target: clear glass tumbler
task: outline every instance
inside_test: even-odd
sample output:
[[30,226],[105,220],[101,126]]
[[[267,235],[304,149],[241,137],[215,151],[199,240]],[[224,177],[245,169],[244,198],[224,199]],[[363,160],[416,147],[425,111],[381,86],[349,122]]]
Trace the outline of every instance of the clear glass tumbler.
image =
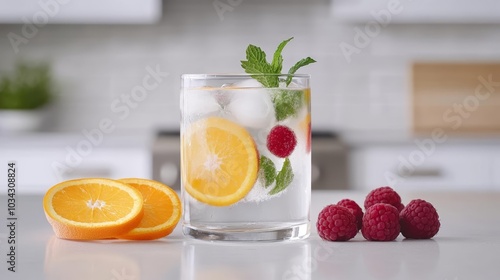
[[[183,231],[185,235],[207,240],[235,240],[248,241],[301,239],[307,237],[310,231],[309,216],[311,185],[311,128],[309,75],[246,74],[232,75],[206,74],[184,74],[182,78],[180,99],[181,119],[181,186],[183,205]],[[264,83],[274,87],[263,87]]]

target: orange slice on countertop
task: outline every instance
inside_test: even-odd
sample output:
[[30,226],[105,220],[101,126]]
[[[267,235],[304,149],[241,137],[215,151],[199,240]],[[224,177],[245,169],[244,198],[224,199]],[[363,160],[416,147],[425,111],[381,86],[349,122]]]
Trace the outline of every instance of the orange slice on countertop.
[[182,140],[182,153],[181,157],[183,172],[183,185],[188,194],[197,200],[213,206],[227,206],[235,203],[244,198],[254,185],[258,176],[259,164],[258,150],[252,137],[245,128],[232,121],[218,117],[210,117],[195,122],[187,129]]
[[93,178],[64,181],[55,185],[46,192],[43,201],[43,205],[46,216],[57,237],[67,239],[77,239],[82,240],[111,238],[126,233],[133,229],[140,223],[143,216],[143,199],[140,192],[125,183],[109,179]]
[[168,235],[174,230],[181,216],[181,202],[176,192],[168,186],[153,180],[134,178],[127,178],[117,180],[131,186],[138,190],[142,195],[144,204],[144,215],[139,225],[128,233],[118,236],[117,238],[137,240],[146,240],[157,239]]

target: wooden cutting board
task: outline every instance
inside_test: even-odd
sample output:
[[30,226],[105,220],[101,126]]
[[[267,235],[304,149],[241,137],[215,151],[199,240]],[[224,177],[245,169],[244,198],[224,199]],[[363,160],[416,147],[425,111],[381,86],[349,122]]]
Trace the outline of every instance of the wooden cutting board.
[[415,134],[427,134],[440,127],[450,134],[483,134],[500,133],[500,63],[414,63],[412,67],[413,129]]

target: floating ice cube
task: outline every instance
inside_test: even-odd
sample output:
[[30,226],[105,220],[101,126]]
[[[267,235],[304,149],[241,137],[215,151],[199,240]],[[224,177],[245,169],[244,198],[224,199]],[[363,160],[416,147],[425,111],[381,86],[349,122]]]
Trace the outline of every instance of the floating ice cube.
[[235,93],[233,98],[229,104],[228,109],[239,123],[247,127],[258,129],[268,127],[274,120],[275,116],[273,103],[269,94],[265,88],[249,88],[247,89],[234,89]]
[[263,87],[261,83],[254,79],[247,79],[229,85],[225,85],[228,87],[239,88],[261,88]]
[[217,111],[221,109],[221,107],[218,102],[214,97],[212,90],[208,89],[188,89],[183,94],[183,103],[180,108],[187,117],[199,116],[209,114]]
[[213,93],[213,97],[222,109],[223,108],[224,108],[231,102],[232,98],[232,92],[226,90],[222,90]]

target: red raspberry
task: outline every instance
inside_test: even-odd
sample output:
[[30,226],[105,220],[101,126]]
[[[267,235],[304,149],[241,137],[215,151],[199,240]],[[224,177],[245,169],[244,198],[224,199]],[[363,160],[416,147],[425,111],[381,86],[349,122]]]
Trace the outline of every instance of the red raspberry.
[[281,125],[276,125],[278,126],[273,127],[270,132],[267,138],[267,147],[271,153],[279,157],[284,158],[290,155],[294,150],[297,143],[295,133],[289,128],[285,126]]
[[395,208],[397,208],[400,213],[404,208],[405,207],[404,204],[400,203],[398,207]]
[[439,230],[440,226],[439,216],[436,210],[431,203],[420,199],[415,199],[410,202],[403,210],[400,214],[401,233],[407,238],[420,239],[429,239],[436,235]]
[[363,212],[359,205],[354,201],[349,199],[343,199],[337,203],[337,205],[345,207],[349,209],[354,215],[355,216],[358,230],[360,230],[362,227]]
[[362,234],[367,240],[380,241],[391,241],[397,238],[400,232],[399,216],[399,212],[396,207],[389,204],[381,203],[377,203],[366,210],[364,217],[363,216]]
[[345,207],[332,204],[325,207],[319,214],[316,226],[317,226],[318,233],[321,238],[328,241],[346,241],[352,239],[358,232],[356,224],[356,219],[354,215]]
[[384,187],[376,188],[369,193],[366,198],[364,204],[365,209],[369,208],[373,205],[377,203],[384,203],[389,204],[397,208],[397,209],[401,208],[401,199],[398,193],[394,191],[391,187],[387,186]]

